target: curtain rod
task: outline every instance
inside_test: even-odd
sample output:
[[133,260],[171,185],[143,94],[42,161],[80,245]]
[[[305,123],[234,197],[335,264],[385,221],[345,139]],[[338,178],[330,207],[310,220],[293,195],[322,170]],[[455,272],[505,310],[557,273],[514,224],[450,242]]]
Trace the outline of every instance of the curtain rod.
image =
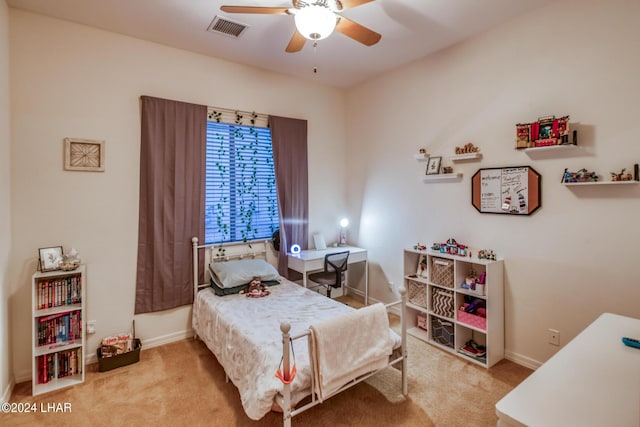
[[248,126],[265,127],[269,127],[268,122],[268,115],[263,113],[250,112],[239,110],[233,110],[226,108],[222,108],[207,106],[207,115],[209,120],[219,122],[231,124],[238,124]]

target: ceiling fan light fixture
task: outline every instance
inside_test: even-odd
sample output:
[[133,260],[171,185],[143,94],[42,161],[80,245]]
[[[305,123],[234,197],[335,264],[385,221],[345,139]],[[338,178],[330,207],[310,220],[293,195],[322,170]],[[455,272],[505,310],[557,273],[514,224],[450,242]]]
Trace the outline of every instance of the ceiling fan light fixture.
[[301,8],[295,15],[295,24],[298,32],[307,39],[315,41],[323,39],[329,36],[335,28],[337,20],[335,13],[327,7],[317,4],[313,4]]

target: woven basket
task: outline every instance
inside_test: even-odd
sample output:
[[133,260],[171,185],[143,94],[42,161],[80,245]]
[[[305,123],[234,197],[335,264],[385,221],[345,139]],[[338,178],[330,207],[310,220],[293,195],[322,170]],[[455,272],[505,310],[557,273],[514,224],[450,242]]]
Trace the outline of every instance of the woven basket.
[[431,278],[431,282],[438,285],[446,287],[453,288],[454,284],[454,280],[453,261],[451,260],[435,257],[433,257],[432,261]]
[[454,298],[453,291],[446,290],[444,289],[432,288],[432,311],[437,315],[449,318],[453,318],[455,310],[454,309]]
[[426,288],[426,284],[417,281],[409,280],[408,283],[408,298],[409,302],[418,306],[426,308],[427,306]]

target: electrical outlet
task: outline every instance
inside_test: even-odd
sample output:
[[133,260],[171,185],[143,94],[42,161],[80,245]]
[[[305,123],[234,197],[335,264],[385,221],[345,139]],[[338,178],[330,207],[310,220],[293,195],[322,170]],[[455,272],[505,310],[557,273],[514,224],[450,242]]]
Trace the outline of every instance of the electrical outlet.
[[559,346],[560,344],[560,332],[557,330],[552,329],[548,329],[547,334],[548,332],[548,343],[554,345]]
[[94,334],[96,331],[95,327],[96,323],[96,321],[94,320],[89,320],[91,321],[87,321],[87,333],[90,334]]

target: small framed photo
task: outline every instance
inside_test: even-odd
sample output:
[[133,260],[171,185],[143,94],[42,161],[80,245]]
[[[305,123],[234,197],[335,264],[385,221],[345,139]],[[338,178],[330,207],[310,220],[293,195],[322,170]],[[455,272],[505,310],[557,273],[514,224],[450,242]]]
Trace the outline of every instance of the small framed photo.
[[104,172],[104,145],[104,141],[82,139],[68,138],[64,138],[64,169],[71,171],[79,171],[100,172]]
[[427,175],[435,174],[439,174],[440,172],[440,168],[442,157],[440,156],[436,156],[438,157],[429,157],[426,172]]
[[55,246],[57,247],[39,248],[39,259],[40,271],[45,272],[50,271],[59,270],[59,265],[63,258],[63,250],[62,246]]

